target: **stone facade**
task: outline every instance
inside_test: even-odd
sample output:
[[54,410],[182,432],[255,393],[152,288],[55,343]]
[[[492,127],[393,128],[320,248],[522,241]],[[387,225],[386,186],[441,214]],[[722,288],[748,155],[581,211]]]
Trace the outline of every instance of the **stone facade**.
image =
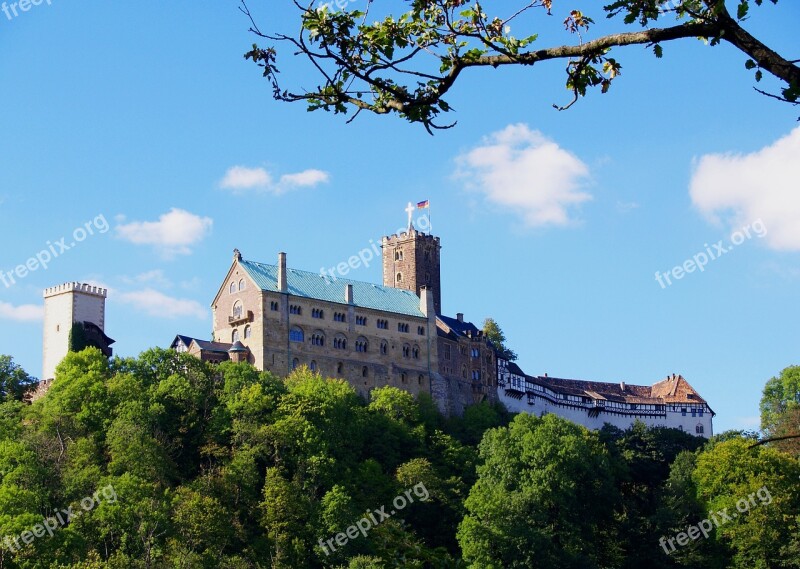
[[383,237],[382,241],[383,257],[383,282],[384,286],[406,289],[411,291],[419,296],[421,288],[425,287],[433,291],[434,299],[434,307],[437,314],[441,314],[441,286],[440,275],[441,271],[440,258],[441,245],[439,237],[417,231],[412,224],[408,231]]

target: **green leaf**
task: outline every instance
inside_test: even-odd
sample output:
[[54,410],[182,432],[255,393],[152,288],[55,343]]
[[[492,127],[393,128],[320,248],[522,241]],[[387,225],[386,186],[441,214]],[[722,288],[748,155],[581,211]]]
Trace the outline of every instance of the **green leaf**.
[[663,56],[663,49],[659,44],[655,44],[653,47],[654,53],[657,58],[662,58]]

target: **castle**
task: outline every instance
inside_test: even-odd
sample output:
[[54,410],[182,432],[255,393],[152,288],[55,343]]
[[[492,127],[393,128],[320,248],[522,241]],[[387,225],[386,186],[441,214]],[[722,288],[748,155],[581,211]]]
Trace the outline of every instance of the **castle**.
[[[257,368],[283,377],[302,365],[325,376],[344,379],[366,398],[375,387],[394,386],[416,395],[427,392],[445,415],[460,415],[467,406],[484,401],[501,402],[509,411],[542,414],[553,413],[595,430],[607,423],[625,429],[638,419],[648,425],[676,428],[701,437],[712,436],[714,411],[683,377],[674,375],[648,386],[526,375],[516,363],[507,359],[472,322],[466,321],[462,312],[451,318],[441,313],[440,238],[414,228],[410,215],[407,228],[382,239],[383,285],[337,277],[333,272],[314,273],[288,267],[286,253],[279,253],[276,265],[247,260],[237,249],[212,303],[213,337],[209,341],[178,334],[170,347],[215,364],[224,361],[249,362]],[[112,340],[104,334],[105,290],[76,282],[45,290],[44,371],[45,388],[70,346],[69,332],[77,328],[87,344],[99,347],[110,357]]]
[[638,419],[649,425],[673,427],[705,438],[713,435],[711,408],[683,377],[671,376],[650,386],[585,381],[526,375],[514,362],[508,361],[473,323],[464,320],[462,312],[451,318],[441,313],[440,238],[417,230],[409,219],[407,230],[382,238],[383,285],[379,285],[290,268],[285,253],[279,253],[276,265],[247,260],[235,249],[232,263],[211,305],[213,316],[213,337],[211,342],[178,335],[171,346],[207,361],[248,361],[258,368],[284,376],[303,364],[323,376],[343,378],[365,397],[376,387],[391,385],[416,394],[429,393],[444,414],[460,415],[466,406],[484,401],[501,402],[512,412],[554,413],[590,428],[601,428],[605,422],[625,429]]

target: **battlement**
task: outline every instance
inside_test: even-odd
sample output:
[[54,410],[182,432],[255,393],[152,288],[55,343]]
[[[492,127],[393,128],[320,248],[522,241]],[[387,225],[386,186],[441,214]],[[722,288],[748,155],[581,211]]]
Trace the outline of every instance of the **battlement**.
[[84,283],[73,282],[69,282],[54,287],[50,287],[44,290],[43,296],[46,298],[70,292],[74,292],[106,298],[107,296],[107,289]]
[[408,239],[413,238],[432,241],[439,245],[440,241],[440,238],[427,233],[424,233],[412,228],[410,232],[406,231],[382,237],[382,242],[384,245],[407,240]]

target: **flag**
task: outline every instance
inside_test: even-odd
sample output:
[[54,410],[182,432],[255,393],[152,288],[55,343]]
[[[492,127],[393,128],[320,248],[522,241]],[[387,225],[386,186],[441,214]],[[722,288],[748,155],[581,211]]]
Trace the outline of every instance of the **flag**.
[[417,203],[417,208],[420,209],[429,208],[429,200],[425,200]]

